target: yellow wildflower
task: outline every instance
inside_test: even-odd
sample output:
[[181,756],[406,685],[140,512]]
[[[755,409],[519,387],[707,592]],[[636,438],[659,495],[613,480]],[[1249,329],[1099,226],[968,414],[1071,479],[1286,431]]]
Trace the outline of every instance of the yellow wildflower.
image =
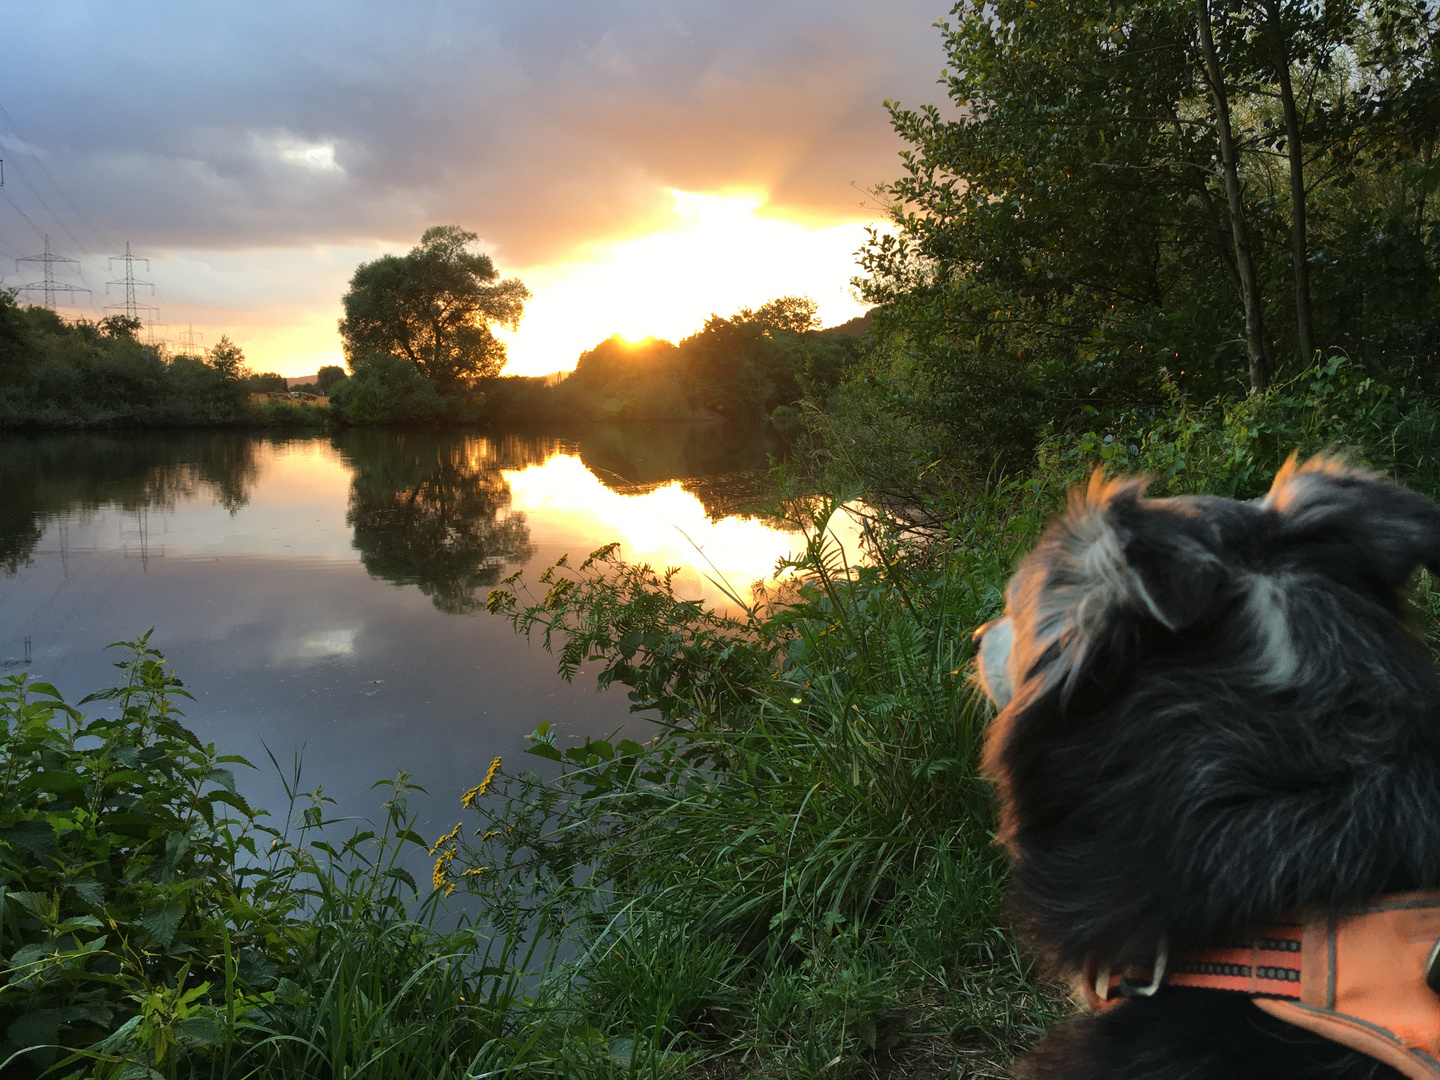
[[432,875],[432,887],[436,890],[444,889],[447,897],[454,887],[454,882],[449,873],[450,866],[455,856],[455,849],[451,847],[445,850],[436,861]]
[[480,784],[466,792],[462,797],[461,803],[463,808],[469,808],[480,798],[484,796],[496,775],[503,759],[498,755],[491,763],[485,776]]
[[438,839],[430,850],[430,854],[433,856],[437,854],[442,846],[449,844],[456,839],[463,823],[457,821],[457,825],[448,833]]

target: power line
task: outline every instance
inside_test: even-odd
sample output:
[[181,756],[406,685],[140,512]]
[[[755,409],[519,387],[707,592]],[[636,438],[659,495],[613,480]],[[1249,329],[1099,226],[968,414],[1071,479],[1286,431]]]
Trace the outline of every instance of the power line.
[[6,190],[0,189],[0,195],[4,196],[6,200],[11,206],[34,231],[37,237],[42,237],[46,234],[13,199]]
[[17,161],[12,161],[12,166],[31,193],[73,245],[75,249],[84,252],[86,245],[81,242],[52,208],[28,177]]
[[[32,151],[28,151],[36,164],[77,219],[89,230],[93,237],[101,242],[101,248],[108,247],[113,249],[116,245],[114,240],[106,236],[89,221],[76,204],[68,195],[48,169],[41,158]],[[23,146],[28,149],[30,145],[19,130],[8,110],[0,102],[0,115],[4,118]],[[85,246],[77,244],[78,249]]]

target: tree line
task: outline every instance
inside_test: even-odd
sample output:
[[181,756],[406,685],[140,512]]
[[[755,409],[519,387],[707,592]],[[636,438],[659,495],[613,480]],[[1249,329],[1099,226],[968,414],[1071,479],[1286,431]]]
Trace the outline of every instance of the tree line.
[[518,325],[529,290],[517,279],[501,279],[490,257],[474,249],[477,235],[454,225],[430,227],[409,254],[385,256],[357,267],[344,299],[339,329],[351,378],[336,389],[334,403],[340,416],[353,423],[397,423],[452,420],[521,423],[639,419],[752,419],[795,411],[802,397],[826,393],[858,351],[858,337],[821,332],[814,302],[805,297],[782,297],[728,316],[712,315],[700,330],[677,343],[652,338],[633,343],[615,335],[579,356],[574,372],[558,385],[523,377],[500,377],[507,355],[492,327]]
[[1047,425],[1074,428],[1137,409],[1166,407],[1173,391],[1203,397],[1256,390],[1340,351],[1378,380],[1428,394],[1436,391],[1440,336],[1435,148],[1440,116],[1436,5],[1418,0],[1081,0],[1065,4],[964,0],[944,22],[946,107],[888,105],[893,126],[907,144],[901,178],[881,188],[891,220],[863,249],[860,289],[875,304],[882,345],[848,382],[850,418],[885,416],[918,432],[903,452],[962,461],[971,472],[1024,466]]
[[[318,422],[315,416],[296,408],[256,406],[252,396],[263,391],[286,391],[286,379],[272,372],[255,372],[246,364],[243,349],[225,336],[205,352],[166,356],[158,346],[139,341],[140,322],[116,314],[97,321],[69,320],[42,306],[19,306],[10,292],[0,289],[0,428],[74,428],[261,425],[292,425]],[[344,375],[337,367],[331,378]]]

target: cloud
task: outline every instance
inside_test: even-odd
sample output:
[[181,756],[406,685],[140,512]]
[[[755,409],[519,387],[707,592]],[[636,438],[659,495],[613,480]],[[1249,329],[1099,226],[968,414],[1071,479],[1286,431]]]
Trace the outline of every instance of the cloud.
[[[0,120],[0,143],[43,193],[38,159],[102,235],[85,242],[133,237],[154,248],[240,249],[413,243],[425,225],[452,220],[478,231],[505,265],[534,265],[580,257],[585,245],[639,235],[675,220],[669,189],[706,192],[742,189],[769,193],[768,213],[831,224],[858,218],[864,189],[898,174],[897,142],[880,105],[885,97],[934,101],[943,60],[933,3],[833,0],[781,3],[568,2],[535,0],[515,5],[350,3],[213,5],[32,5],[7,12],[0,98],[20,132]],[[13,246],[34,246],[27,227],[0,216],[0,234]]]

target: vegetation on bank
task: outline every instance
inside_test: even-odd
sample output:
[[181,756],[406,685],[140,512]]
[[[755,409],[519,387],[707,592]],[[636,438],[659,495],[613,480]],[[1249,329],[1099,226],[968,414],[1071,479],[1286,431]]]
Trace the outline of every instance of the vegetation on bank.
[[1343,6],[1291,0],[1091,0],[1062,4],[962,1],[943,24],[948,109],[890,104],[892,123],[907,145],[903,177],[882,189],[892,221],[863,251],[862,294],[875,305],[877,346],[850,374],[820,420],[841,443],[867,448],[852,461],[875,487],[904,495],[921,469],[935,489],[1030,467],[1046,427],[1072,432],[1161,417],[1177,392],[1189,401],[1232,399],[1343,351],[1372,378],[1406,392],[1440,392],[1440,178],[1436,8],[1419,0],[1375,0]]
[[581,355],[572,373],[558,383],[522,377],[502,378],[487,385],[491,416],[503,422],[542,423],[619,420],[752,420],[796,415],[805,398],[824,400],[862,350],[862,330],[849,327],[821,329],[813,300],[794,296],[777,298],[755,309],[743,308],[728,317],[712,315],[702,329],[676,343],[654,338],[632,343],[616,335]]
[[137,340],[140,324],[122,316],[108,316],[97,323],[65,320],[45,307],[17,305],[9,293],[0,289],[0,429],[65,429],[250,426],[318,429],[324,425],[324,411],[273,400],[257,404],[251,396],[266,391],[286,391],[285,378],[272,373],[254,373],[245,366],[243,351],[225,337],[203,355],[163,356],[160,349]]
[[[665,574],[619,562],[610,547],[543,573],[530,593],[516,578],[500,582],[487,606],[554,652],[564,677],[590,659],[656,723],[654,739],[560,743],[543,727],[531,736],[539,773],[508,762],[479,763],[452,830],[437,839],[413,833],[406,778],[394,781],[382,820],[347,836],[291,779],[292,803],[271,819],[243,801],[243,763],[199,742],[183,728],[184,690],[145,640],[128,646],[121,684],[71,708],[48,686],[14,675],[0,685],[0,1020],[7,1075],[385,1077],[990,1075],[1066,1007],[1003,928],[1003,868],[991,840],[991,793],[975,769],[986,713],[968,683],[971,629],[995,612],[1013,560],[1096,459],[1151,471],[1162,490],[1257,494],[1292,445],[1308,452],[1341,440],[1420,489],[1440,494],[1440,412],[1427,400],[1389,389],[1340,359],[1212,411],[1180,402],[1162,426],[1042,437],[1035,469],[955,504],[918,547],[872,520],[868,560],[838,549],[822,528],[835,503],[795,497],[786,505],[811,539],[786,587],[723,615],[675,595]],[[402,856],[422,844],[434,861],[430,882],[414,882]]]

